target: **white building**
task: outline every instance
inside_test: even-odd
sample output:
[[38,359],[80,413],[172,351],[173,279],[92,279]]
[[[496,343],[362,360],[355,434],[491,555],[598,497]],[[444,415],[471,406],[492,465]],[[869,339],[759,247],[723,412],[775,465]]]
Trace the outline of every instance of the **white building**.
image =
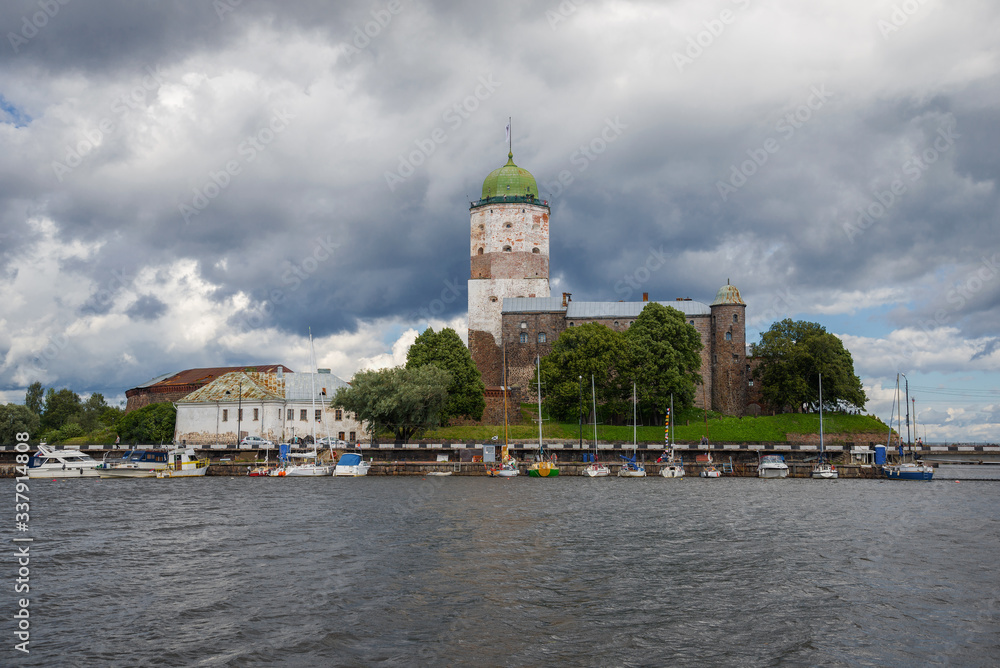
[[238,371],[225,374],[176,402],[177,412],[174,441],[191,445],[234,445],[247,436],[257,436],[277,444],[295,440],[328,437],[356,444],[364,432],[363,425],[343,410],[330,408],[329,404],[337,388],[349,386],[346,382],[323,368],[314,374],[285,372],[280,368],[275,372]]

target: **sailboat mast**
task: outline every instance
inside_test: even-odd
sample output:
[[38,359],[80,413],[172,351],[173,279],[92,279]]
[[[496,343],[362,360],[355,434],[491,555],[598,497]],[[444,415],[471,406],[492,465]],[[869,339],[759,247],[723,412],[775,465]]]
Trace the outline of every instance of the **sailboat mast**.
[[537,392],[538,414],[539,436],[539,452],[542,453],[542,421],[541,402],[540,379],[540,356],[536,355],[537,379]]
[[504,443],[502,453],[502,461],[506,463],[509,455],[508,440],[508,421],[507,398],[507,387],[506,352],[504,345],[503,354],[503,374],[502,383],[504,406]]
[[595,450],[597,447],[597,433],[596,410],[596,395],[594,377],[592,373],[592,397],[594,416],[594,420],[593,424],[594,430]]
[[824,443],[823,436],[824,432],[823,427],[823,411],[822,388],[822,376],[820,372],[819,377],[819,405],[820,427],[820,456],[822,460],[824,449]]
[[635,382],[633,382],[633,442],[634,446],[637,446],[637,419],[636,388]]
[[316,396],[315,389],[315,377],[316,365],[315,361],[312,336],[310,326],[309,330],[310,350],[311,353],[310,360],[312,368],[310,373],[311,383],[312,408],[313,416],[310,421],[311,425],[312,444],[315,448],[316,441],[315,434],[315,400]]

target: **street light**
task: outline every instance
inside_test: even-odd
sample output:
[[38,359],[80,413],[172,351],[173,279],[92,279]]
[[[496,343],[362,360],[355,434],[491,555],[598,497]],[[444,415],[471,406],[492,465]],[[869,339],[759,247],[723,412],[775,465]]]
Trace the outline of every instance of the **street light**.
[[579,391],[580,395],[579,412],[579,431],[580,429],[579,444],[581,450],[582,448],[582,409],[583,405],[582,392],[582,375],[578,376],[579,380]]

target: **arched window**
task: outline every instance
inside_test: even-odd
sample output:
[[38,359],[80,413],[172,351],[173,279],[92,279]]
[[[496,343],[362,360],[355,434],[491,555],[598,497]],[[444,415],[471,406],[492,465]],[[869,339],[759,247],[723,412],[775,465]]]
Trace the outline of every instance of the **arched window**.
[[523,332],[520,335],[520,343],[527,343],[528,341],[528,337],[527,333]]
[[535,254],[540,254],[540,249],[536,247],[535,246],[532,250],[532,253]]
[[614,326],[617,327],[620,325],[619,321],[615,320],[617,321],[614,321]]
[[503,226],[506,228],[511,228],[512,226],[513,225],[509,222],[508,222]]
[[510,245],[506,245],[503,247],[503,251],[506,252],[510,252],[512,251],[512,247]]
[[484,230],[484,224],[480,224],[479,227],[480,230]]
[[495,302],[497,301],[497,297],[495,296],[491,296],[490,299],[491,302]]
[[538,335],[538,342],[541,343],[545,343],[547,339],[546,334],[545,332],[539,332]]
[[690,320],[689,323],[690,325],[694,326],[694,324],[695,324],[693,320]]
[[478,255],[482,255],[484,254],[484,250],[483,247],[479,247],[477,253]]
[[733,321],[734,323],[738,323],[739,322],[739,318],[738,314],[733,313]]
[[575,323],[571,321],[569,324],[570,327],[574,327],[575,325]]

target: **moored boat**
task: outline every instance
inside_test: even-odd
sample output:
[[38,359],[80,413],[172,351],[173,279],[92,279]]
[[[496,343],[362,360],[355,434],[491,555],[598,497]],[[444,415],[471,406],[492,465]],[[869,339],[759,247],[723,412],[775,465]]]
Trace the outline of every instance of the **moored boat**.
[[99,462],[76,448],[60,449],[44,444],[39,444],[37,453],[31,457],[27,471],[29,479],[48,478],[68,478],[97,477]]
[[168,452],[164,450],[131,450],[118,460],[108,460],[102,463],[98,470],[99,478],[150,478],[155,477],[157,471],[166,469],[168,464]]
[[539,447],[538,460],[529,467],[527,472],[529,477],[557,477],[561,471],[555,463],[556,459],[554,455],[547,458],[545,454],[542,436],[542,429],[540,367],[540,358],[536,355],[537,383],[538,418],[539,438]]
[[343,477],[357,477],[366,476],[370,467],[370,463],[365,461],[361,455],[357,453],[347,453],[342,455],[336,464],[333,475]]
[[839,475],[834,465],[825,460],[824,434],[823,423],[822,377],[822,374],[819,374],[819,406],[820,426],[819,430],[820,436],[820,453],[818,462],[811,472],[811,477],[815,479],[837,479]]
[[704,469],[700,472],[700,477],[711,478],[718,478],[722,476],[721,472],[714,465],[710,465]]
[[[590,478],[607,477],[610,475],[610,467],[596,460],[599,454],[596,421],[596,396],[594,380],[594,376],[592,374],[592,398],[594,413],[594,453],[590,464],[584,468],[583,475]],[[582,427],[581,429],[581,439],[582,437]],[[581,414],[581,423],[582,421],[582,412]]]
[[165,469],[159,469],[155,471],[155,478],[178,478],[201,477],[206,475],[209,465],[209,459],[198,459],[193,448],[178,448],[168,452],[169,463]]
[[659,472],[661,477],[668,478],[683,478],[685,474],[683,462],[676,459],[672,440],[671,420],[671,416],[673,412],[673,395],[671,395],[671,406],[667,410],[665,417],[665,439],[667,448],[656,462],[662,464]]
[[764,455],[760,461],[757,470],[757,476],[761,478],[784,478],[788,476],[789,472],[789,468],[781,455]]
[[634,452],[633,457],[619,456],[624,461],[617,473],[617,477],[646,477],[646,472],[644,465],[637,461],[638,456],[637,439],[637,398],[635,382],[633,382],[633,444]]

